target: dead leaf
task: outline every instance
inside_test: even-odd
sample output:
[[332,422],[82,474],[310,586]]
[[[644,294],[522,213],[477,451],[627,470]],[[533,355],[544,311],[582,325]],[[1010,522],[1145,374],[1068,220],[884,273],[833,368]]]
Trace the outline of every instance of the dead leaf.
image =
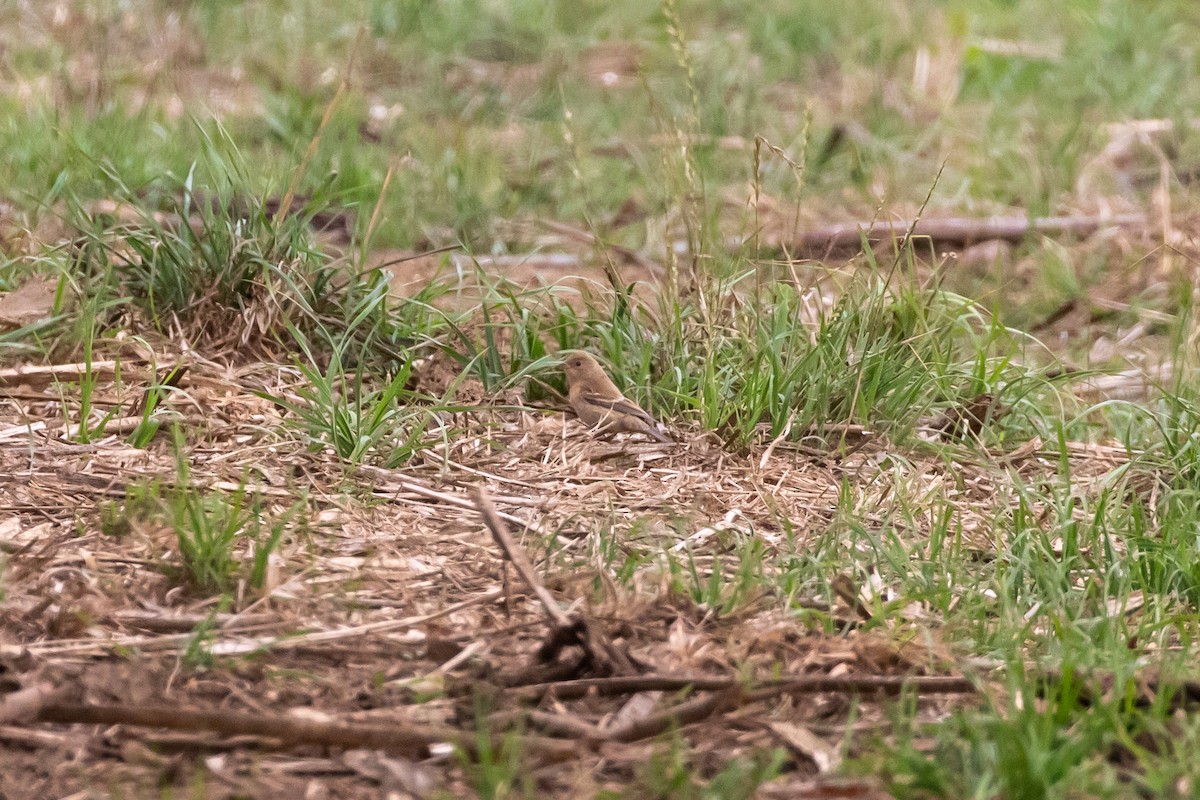
[[45,277],[32,277],[18,288],[0,297],[0,327],[14,328],[29,324],[48,317],[53,310],[58,283],[57,279]]
[[342,757],[343,763],[351,770],[380,784],[386,794],[397,793],[417,798],[425,798],[433,795],[439,789],[439,782],[435,774],[427,766],[396,756],[390,756],[380,751],[360,750],[348,750]]
[[654,712],[663,693],[659,692],[637,692],[628,699],[617,712],[602,726],[607,729],[618,729],[647,717]]
[[838,749],[816,735],[805,726],[788,722],[781,721],[768,723],[768,727],[786,746],[797,754],[812,761],[821,774],[835,769],[840,765],[841,757]]
[[19,518],[12,517],[0,522],[0,552],[17,553],[45,536],[55,527],[55,523],[45,522],[27,528],[23,527]]

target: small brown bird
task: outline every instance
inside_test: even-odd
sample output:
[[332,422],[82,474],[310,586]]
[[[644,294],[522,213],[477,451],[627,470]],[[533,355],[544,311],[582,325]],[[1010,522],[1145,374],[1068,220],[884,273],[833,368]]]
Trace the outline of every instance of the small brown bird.
[[569,388],[568,399],[579,420],[598,433],[628,432],[645,434],[663,443],[673,443],[671,439],[658,430],[656,421],[635,403],[624,396],[614,384],[594,357],[583,351],[567,351],[564,363],[564,370]]

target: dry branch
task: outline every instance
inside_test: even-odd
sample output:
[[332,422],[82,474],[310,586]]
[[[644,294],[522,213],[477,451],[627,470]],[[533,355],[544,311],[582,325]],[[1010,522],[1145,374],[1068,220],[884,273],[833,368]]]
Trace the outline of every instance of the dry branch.
[[0,386],[26,385],[41,386],[57,381],[70,381],[79,380],[88,375],[98,380],[114,380],[118,368],[125,372],[127,377],[132,370],[132,364],[128,361],[107,360],[101,361],[53,365],[23,365],[15,367],[0,369]]
[[[692,679],[651,676],[638,678],[620,678],[570,682],[577,686],[588,685],[586,690],[622,688],[626,691],[661,690],[669,687],[677,690],[706,688],[713,690],[669,708],[609,730],[598,730],[589,724],[539,712],[530,712],[530,721],[546,730],[589,741],[599,736],[600,740],[628,743],[650,738],[673,728],[682,727],[754,703],[768,701],[785,694],[798,694],[828,691],[865,692],[895,694],[906,689],[929,693],[970,693],[976,689],[967,679],[951,676],[920,677],[866,676],[833,678],[825,676],[776,680],[753,690],[746,689],[735,679]],[[566,694],[556,694],[556,699],[566,699]]]
[[[470,607],[491,602],[501,597],[500,589],[478,595],[428,614],[376,621],[353,626],[295,634],[256,638],[220,639],[209,642],[206,646],[211,653],[223,655],[233,655],[265,650],[297,649],[310,645],[355,638],[367,635],[420,626]],[[189,643],[195,637],[194,633],[153,636],[120,636],[107,640],[88,639],[56,640],[18,645],[0,644],[0,657],[18,657],[25,654],[32,654],[44,658],[87,655],[99,657],[107,655],[117,648],[135,648],[145,651],[171,649]],[[233,623],[221,626],[225,632],[236,632]],[[238,615],[239,620],[248,615]]]
[[66,736],[59,733],[31,729],[13,725],[0,725],[0,744],[28,749],[48,748],[52,749],[64,747],[70,739]]
[[[785,694],[808,694],[821,692],[897,694],[907,689],[922,694],[944,694],[973,693],[976,687],[968,678],[956,676],[896,676],[874,675],[828,676],[806,676],[783,677],[746,686],[746,690],[754,697]],[[746,685],[743,679],[736,677],[717,677],[682,675],[644,675],[581,679],[524,686],[508,690],[521,698],[539,700],[548,694],[559,700],[577,699],[592,693],[605,696],[651,691],[677,692],[687,689],[699,691],[718,691]]]
[[[36,718],[42,722],[111,725],[117,724],[191,731],[211,731],[227,736],[255,736],[271,738],[288,745],[312,744],[346,749],[365,748],[381,750],[411,758],[428,758],[432,745],[451,744],[474,756],[478,742],[476,735],[443,726],[426,724],[364,725],[332,720],[301,719],[290,715],[180,709],[175,706],[163,706],[51,704],[42,708]],[[521,745],[528,751],[551,761],[566,760],[579,756],[576,746],[540,737],[524,736]],[[493,747],[503,747],[502,735],[495,735]]]
[[120,625],[145,631],[161,633],[192,632],[200,625],[213,624],[218,628],[231,630],[275,626],[283,624],[278,615],[263,613],[231,614],[227,613],[207,614],[165,613],[165,612],[131,609],[116,611],[109,616],[111,620]]
[[474,494],[475,504],[494,539],[521,578],[540,601],[551,623],[551,633],[539,650],[538,657],[542,663],[554,661],[563,648],[577,644],[583,651],[585,658],[584,668],[589,666],[604,674],[633,674],[637,671],[627,655],[609,641],[595,624],[576,611],[570,614],[562,610],[554,598],[541,582],[524,552],[512,538],[494,506],[483,489],[477,489]]
[[[358,465],[357,469],[360,474],[387,481],[386,485],[378,486],[375,491],[375,496],[390,500],[395,499],[391,496],[403,491],[460,508],[474,510],[478,505],[472,500],[459,494],[438,491],[430,488],[407,477],[401,477],[392,471],[368,465]],[[543,533],[536,524],[513,515],[497,511],[497,516],[507,522],[542,535]]]
[[540,581],[524,552],[511,537],[493,504],[483,490],[477,490],[474,498],[475,504],[494,539],[521,578],[541,602],[554,627],[569,628],[573,626],[571,618],[558,606],[557,602]]
[[495,729],[510,728],[521,721],[552,735],[586,741],[598,741],[605,738],[605,733],[591,723],[573,716],[537,710],[521,710],[496,713],[489,717],[489,723]]
[[865,240],[869,243],[901,238],[912,231],[912,236],[942,242],[971,243],[997,239],[1018,242],[1033,234],[1052,236],[1070,235],[1087,237],[1104,228],[1142,226],[1149,224],[1145,214],[1066,216],[1038,218],[1015,216],[983,218],[951,218],[840,223],[798,231],[788,244],[793,250],[804,251],[856,248]]

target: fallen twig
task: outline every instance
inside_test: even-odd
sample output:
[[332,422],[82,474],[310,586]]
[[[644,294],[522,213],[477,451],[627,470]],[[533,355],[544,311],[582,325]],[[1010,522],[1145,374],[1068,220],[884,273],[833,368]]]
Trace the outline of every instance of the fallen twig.
[[38,730],[12,725],[0,725],[0,743],[9,747],[18,747],[26,749],[53,749],[66,747],[70,738],[60,733]]
[[278,615],[265,613],[253,614],[190,614],[130,609],[116,611],[108,617],[114,622],[120,625],[145,631],[162,633],[185,632],[192,632],[201,624],[211,624],[220,629],[243,629],[251,627],[258,628],[283,624]]
[[[384,480],[387,484],[376,488],[375,495],[384,499],[392,499],[391,495],[403,491],[460,508],[473,510],[477,508],[476,502],[460,494],[437,491],[406,477],[401,477],[392,471],[368,465],[358,465],[357,469],[360,474]],[[497,516],[507,522],[542,535],[543,533],[535,523],[510,514],[497,511]]]
[[569,614],[561,609],[555,599],[540,581],[524,552],[512,538],[490,499],[482,489],[477,489],[474,494],[475,504],[494,539],[520,577],[540,601],[551,623],[550,635],[539,650],[538,657],[543,663],[553,661],[563,648],[577,644],[585,653],[584,667],[590,666],[604,674],[633,674],[637,672],[626,654],[611,644],[595,625],[579,613]]
[[976,687],[968,678],[956,676],[894,676],[872,675],[828,676],[804,676],[784,677],[748,684],[741,678],[680,675],[642,675],[581,679],[531,685],[505,690],[521,698],[539,700],[548,694],[559,700],[577,699],[592,693],[603,696],[630,694],[645,691],[681,691],[687,689],[699,691],[719,691],[743,685],[752,697],[786,694],[804,694],[820,692],[878,692],[895,695],[907,689],[922,694],[942,694],[973,693]]
[[531,726],[556,736],[587,741],[598,741],[605,738],[605,733],[593,724],[572,716],[536,710],[519,710],[496,713],[489,717],[489,723],[495,729],[509,728],[523,720]]
[[[172,706],[50,704],[42,708],[36,718],[42,722],[110,725],[118,724],[192,731],[211,731],[228,736],[259,736],[277,740],[286,745],[313,744],[347,749],[364,748],[381,750],[411,758],[429,757],[431,747],[438,744],[450,744],[474,756],[478,746],[478,735],[443,726],[427,724],[367,725],[345,723],[335,719],[325,720],[303,719],[289,715],[182,709]],[[522,737],[521,742],[526,751],[552,761],[567,760],[579,756],[576,745],[529,735]],[[495,734],[493,747],[503,747],[502,735]]]
[[869,693],[894,695],[909,691],[924,695],[935,694],[974,694],[977,690],[976,684],[964,676],[897,676],[864,675],[860,676],[819,676],[782,679],[765,683],[748,692],[751,701],[767,700],[782,695],[808,694],[818,692],[832,692],[864,694]]
[[491,501],[483,490],[477,490],[474,495],[474,503],[495,540],[520,577],[538,598],[555,627],[568,628],[574,624],[571,618],[558,606],[557,602],[540,581],[524,552],[512,539],[498,513]]
[[735,678],[710,679],[681,676],[641,676],[631,678],[590,679],[518,689],[520,695],[544,687],[560,688],[568,684],[581,691],[555,692],[555,699],[578,698],[591,691],[606,694],[693,689],[704,693],[677,705],[609,730],[598,729],[585,722],[537,711],[528,712],[530,722],[550,732],[586,741],[634,742],[655,736],[671,728],[682,727],[754,703],[768,701],[784,694],[801,694],[822,691],[863,692],[894,694],[906,690],[924,693],[971,693],[976,689],[968,679],[952,676],[848,676],[836,677],[818,676],[776,680],[748,690]]
[[1089,236],[1106,227],[1129,227],[1149,224],[1145,214],[1066,216],[1035,218],[1016,216],[981,218],[951,218],[839,223],[798,231],[788,244],[795,251],[808,251],[858,247],[865,241],[869,243],[905,237],[912,230],[911,238],[924,238],[942,242],[969,243],[991,240],[1021,241],[1031,234]]
[[[469,607],[494,601],[501,596],[500,590],[492,590],[425,615],[382,620],[328,630],[321,630],[256,638],[218,639],[206,643],[205,648],[213,654],[232,655],[268,650],[296,649],[316,643],[324,643],[366,635],[419,626]],[[27,653],[43,657],[85,654],[99,656],[106,655],[116,648],[136,648],[143,651],[170,649],[190,643],[195,637],[194,633],[153,636],[120,636],[107,640],[87,639],[57,640],[19,645],[0,645],[0,656],[14,657]],[[232,626],[223,629],[232,632]]]
[[[110,381],[115,379],[119,369],[127,380],[138,362],[135,358],[123,361],[110,360],[50,365],[24,365],[0,369],[0,386],[26,385],[33,386],[42,386],[57,381],[71,381],[89,377],[101,381]],[[141,375],[140,371],[135,374]]]

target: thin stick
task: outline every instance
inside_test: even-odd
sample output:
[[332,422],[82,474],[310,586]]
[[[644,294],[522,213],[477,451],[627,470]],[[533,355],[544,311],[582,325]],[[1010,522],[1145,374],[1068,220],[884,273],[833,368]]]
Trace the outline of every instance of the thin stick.
[[[879,692],[895,695],[907,689],[923,694],[948,694],[975,693],[975,687],[968,678],[956,676],[896,676],[860,675],[856,676],[804,676],[786,677],[750,684],[747,691],[771,691],[777,694],[805,694],[821,692]],[[592,693],[603,696],[629,694],[646,691],[681,691],[685,689],[700,691],[718,691],[746,684],[742,678],[683,675],[645,675],[584,679],[531,685],[511,688],[505,691],[519,697],[537,699],[549,694],[560,700],[576,699]]]
[[1020,241],[1032,234],[1089,236],[1106,227],[1146,226],[1149,221],[1144,213],[1108,216],[1049,217],[1033,219],[1017,216],[982,218],[955,218],[859,222],[826,225],[798,232],[789,244],[797,249],[809,251],[860,246],[864,235],[869,242],[907,236],[927,238],[938,241],[971,242],[994,240]]
[[[227,736],[258,736],[278,740],[288,745],[313,744],[347,749],[358,748],[378,749],[411,758],[428,758],[431,746],[442,743],[451,744],[475,756],[478,742],[476,735],[445,726],[426,724],[410,724],[385,726],[353,724],[340,721],[303,719],[288,715],[182,709],[176,706],[98,705],[52,704],[41,709],[36,719],[43,722],[112,725],[120,724],[191,731],[211,731]],[[523,736],[522,747],[552,760],[578,758],[577,747],[541,737]],[[503,747],[502,737],[494,736],[494,747]]]
[[[89,367],[87,363],[69,363],[45,366],[39,365],[25,365],[7,368],[0,370],[0,386],[29,385],[34,386],[43,385],[56,381],[65,381],[78,380],[88,373]],[[146,375],[136,366],[137,358],[124,362],[115,360],[95,361],[90,366],[91,376],[98,380],[109,380],[114,379],[118,368],[122,370],[126,379],[130,378],[131,373],[140,379]]]
[[[359,473],[388,481],[386,488],[382,487],[376,489],[375,496],[385,499],[392,499],[387,493],[405,491],[460,508],[477,510],[476,503],[459,494],[437,491],[416,482],[409,478],[400,477],[393,471],[367,465],[358,465],[357,469]],[[507,513],[496,511],[497,517],[507,522],[541,535],[546,535],[535,523]]]
[[555,627],[562,628],[570,628],[574,626],[574,622],[559,606],[556,600],[542,584],[524,552],[512,539],[498,513],[487,494],[481,489],[477,489],[473,494],[475,504],[494,539],[521,578],[540,601]]
[[27,749],[46,748],[60,748],[65,747],[70,738],[59,733],[31,729],[23,727],[7,725],[0,725],[0,743],[8,745]]
[[485,491],[480,487],[473,492],[476,506],[497,543],[520,577],[538,598],[551,622],[550,634],[537,653],[539,660],[544,663],[552,662],[565,647],[576,645],[583,650],[589,666],[603,674],[635,674],[637,671],[627,654],[612,644],[598,627],[580,613],[565,613],[541,582],[524,552],[514,541]]
[[[317,643],[341,640],[376,633],[419,626],[472,606],[491,602],[501,597],[502,591],[498,589],[468,599],[425,615],[376,621],[348,627],[310,632],[304,634],[275,636],[252,639],[223,639],[210,642],[205,646],[212,651],[228,654],[296,648]],[[89,639],[57,640],[21,645],[0,645],[0,655],[14,657],[27,653],[43,657],[50,657],[82,653],[100,656],[106,654],[113,648],[137,648],[144,651],[160,650],[186,644],[196,637],[194,633],[157,636],[129,636],[103,640]]]
[[488,720],[494,729],[510,729],[521,721],[526,721],[530,726],[535,727],[547,733],[561,737],[587,741],[599,741],[605,738],[605,734],[601,729],[590,723],[575,717],[532,709],[528,710],[506,711],[491,715]]

